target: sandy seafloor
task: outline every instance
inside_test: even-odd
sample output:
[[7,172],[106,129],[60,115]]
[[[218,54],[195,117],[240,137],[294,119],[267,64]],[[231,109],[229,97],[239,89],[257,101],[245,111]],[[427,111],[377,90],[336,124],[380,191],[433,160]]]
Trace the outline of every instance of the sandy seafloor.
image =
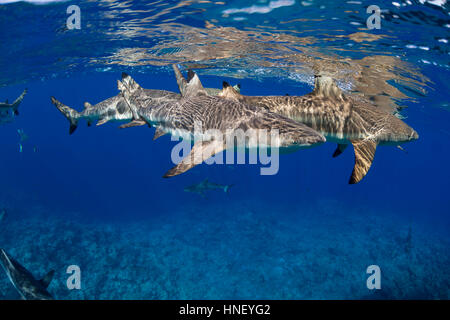
[[[24,212],[14,210],[1,225],[0,242],[5,249],[38,277],[53,268],[57,273],[48,290],[58,299],[424,299],[449,299],[450,277],[447,267],[450,263],[450,243],[447,237],[419,221],[405,223],[405,218],[391,213],[381,214],[370,208],[345,207],[337,202],[324,200],[319,207],[289,209],[283,206],[258,208],[245,203],[234,203],[232,207],[219,205],[193,206],[180,212],[125,223],[92,221],[80,217],[75,213],[64,213],[65,220],[39,206]],[[66,267],[75,263],[81,267],[82,289],[69,291],[66,287]],[[379,265],[382,273],[381,290],[368,290],[366,286],[366,267],[372,264]],[[0,299],[18,299],[19,296],[3,272],[0,275]]]

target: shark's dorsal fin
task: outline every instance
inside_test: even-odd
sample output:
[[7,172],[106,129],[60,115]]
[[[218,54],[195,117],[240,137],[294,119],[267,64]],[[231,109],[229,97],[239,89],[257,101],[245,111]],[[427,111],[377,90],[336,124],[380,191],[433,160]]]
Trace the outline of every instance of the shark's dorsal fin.
[[172,65],[176,78],[180,93],[183,97],[185,89],[187,82],[183,75],[181,73],[177,65],[175,64]]
[[242,97],[240,93],[234,88],[236,87],[232,87],[228,82],[224,81],[222,91],[217,95],[228,99],[237,100],[239,100],[240,97]]
[[126,86],[128,90],[132,93],[137,90],[142,88],[133,78],[126,73],[124,72],[122,72],[122,81]]
[[166,178],[178,175],[187,171],[197,165],[208,159],[214,155],[224,150],[224,143],[216,140],[210,141],[199,141],[195,143],[190,153],[177,165],[168,171],[163,177]]
[[40,280],[39,281],[44,288],[47,288],[50,284],[54,276],[55,271],[53,270],[51,270]]
[[191,74],[190,75],[190,79],[187,84],[185,90],[183,94],[183,97],[190,97],[202,95],[208,95],[201,82],[197,74],[191,70],[189,70]]
[[333,154],[333,158],[338,156],[343,153],[348,146],[348,144],[338,144],[336,149],[334,153]]
[[353,140],[351,141],[354,147],[355,159],[355,163],[354,167],[349,183],[352,184],[356,184],[362,180],[369,170],[372,164],[377,146],[377,142],[370,139],[363,140]]
[[162,136],[166,134],[168,132],[166,132],[159,127],[156,127],[156,129],[154,135],[153,140],[155,140]]
[[84,102],[84,107],[85,109],[92,108],[92,105],[88,102]]
[[[117,83],[118,90],[120,90],[126,104],[130,110],[132,114],[132,119],[131,123],[137,121],[140,123],[142,120],[139,115],[137,109],[138,108],[134,105],[130,104],[129,100],[131,95],[137,91],[142,89],[131,76],[125,73],[122,73],[122,81],[118,80]],[[139,125],[141,124],[136,124]]]
[[331,77],[323,75],[316,75],[315,78],[315,85],[313,93],[315,95],[320,96],[337,99],[342,99],[343,97],[343,93],[342,91]]
[[174,64],[173,67],[177,81],[177,82],[181,95],[186,98],[201,95],[208,95],[201,82],[198,76],[194,71],[190,70],[188,72],[188,81],[184,78],[179,69],[177,65]]

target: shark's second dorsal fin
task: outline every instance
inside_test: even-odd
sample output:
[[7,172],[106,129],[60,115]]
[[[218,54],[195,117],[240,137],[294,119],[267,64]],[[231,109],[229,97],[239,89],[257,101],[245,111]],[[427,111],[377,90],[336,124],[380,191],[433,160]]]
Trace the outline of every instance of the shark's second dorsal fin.
[[370,139],[366,139],[364,140],[353,140],[351,141],[354,147],[355,159],[355,163],[353,171],[350,179],[349,184],[355,184],[361,181],[365,176],[369,170],[372,164],[377,146],[377,142]]
[[40,280],[39,281],[44,288],[47,288],[50,284],[54,276],[55,271],[53,270],[51,270]]
[[337,99],[342,99],[343,95],[342,91],[331,77],[323,75],[316,75],[315,78],[315,85],[313,93],[315,95],[320,96]]
[[[228,99],[236,100],[240,100],[238,99],[242,96],[241,95],[235,88],[236,87],[232,87],[228,82],[224,81],[222,91],[217,95]],[[240,90],[240,85],[239,88]]]

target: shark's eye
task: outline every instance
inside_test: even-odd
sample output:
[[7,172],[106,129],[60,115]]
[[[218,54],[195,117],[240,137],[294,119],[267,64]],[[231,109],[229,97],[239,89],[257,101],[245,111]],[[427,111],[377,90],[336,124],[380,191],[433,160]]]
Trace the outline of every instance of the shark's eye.
[[127,108],[126,103],[123,101],[119,101],[116,106],[117,111],[121,114],[125,113],[125,112]]

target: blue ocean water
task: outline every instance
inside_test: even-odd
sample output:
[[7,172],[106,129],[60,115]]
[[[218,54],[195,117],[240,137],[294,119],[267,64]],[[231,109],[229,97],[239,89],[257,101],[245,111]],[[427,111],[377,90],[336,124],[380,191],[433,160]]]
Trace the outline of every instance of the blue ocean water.
[[[9,213],[0,223],[0,245],[38,277],[53,268],[57,272],[48,290],[58,299],[448,299],[450,295],[450,172],[448,161],[450,155],[449,46],[449,4],[445,1],[302,1],[286,0],[264,1],[128,1],[96,1],[0,2],[0,101],[13,101],[25,88],[29,88],[13,123],[0,125],[1,141],[0,205]],[[168,179],[161,178],[173,165],[170,155],[175,142],[167,135],[152,142],[154,128],[141,127],[119,130],[117,123],[88,127],[82,121],[74,134],[69,136],[69,123],[50,102],[51,95],[80,111],[85,101],[95,104],[118,93],[116,82],[125,71],[145,88],[179,91],[170,64],[196,70],[205,87],[221,88],[223,80],[240,85],[245,95],[303,95],[313,90],[313,78],[317,70],[330,72],[343,90],[351,94],[364,94],[382,108],[402,107],[399,115],[420,134],[419,140],[403,145],[405,153],[393,146],[379,146],[371,169],[361,184],[347,184],[355,160],[351,147],[338,158],[331,158],[336,145],[332,143],[280,156],[279,172],[272,176],[260,176],[261,165],[200,165],[182,175]],[[217,190],[208,191],[205,197],[183,191],[185,187],[206,179],[217,184],[233,184],[228,193]],[[78,265],[82,271],[81,290],[67,290],[67,266]],[[374,3],[381,8],[381,29],[368,30],[366,8]],[[377,264],[381,270],[381,290],[368,290],[366,268]],[[67,30],[67,6],[79,5],[82,29]],[[0,299],[20,298],[5,274],[0,273]],[[23,129],[29,138],[21,142],[17,129]]]

